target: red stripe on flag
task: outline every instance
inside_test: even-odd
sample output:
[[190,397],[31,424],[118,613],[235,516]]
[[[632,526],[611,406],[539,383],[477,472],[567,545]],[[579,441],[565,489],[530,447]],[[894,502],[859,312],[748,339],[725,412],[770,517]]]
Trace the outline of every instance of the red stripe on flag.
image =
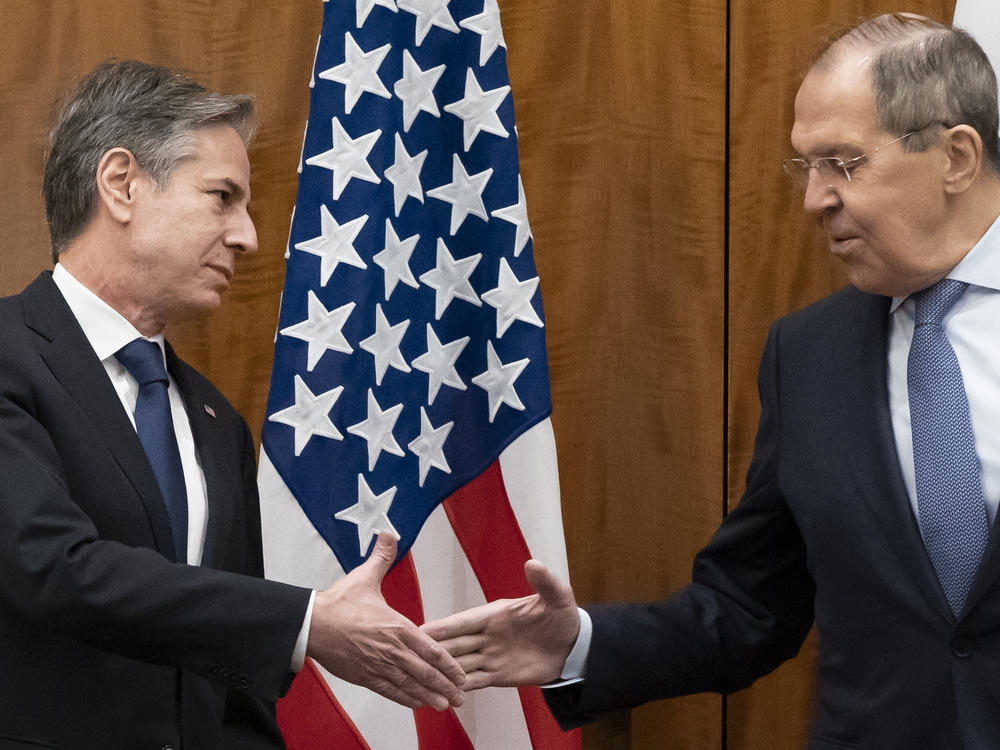
[[[441,712],[425,707],[414,712],[419,750],[475,750],[453,709]],[[424,616],[418,579],[411,555],[407,554],[384,578],[382,584],[382,593],[389,605],[418,625],[423,624]]]
[[391,607],[419,626],[424,623],[424,614],[418,579],[411,555],[407,553],[389,572],[383,579],[381,589],[384,598]]
[[[446,513],[488,601],[524,596],[533,593],[523,574],[523,565],[530,557],[530,552],[508,498],[499,461],[495,461],[478,477],[460,488],[443,503]],[[540,688],[527,687],[518,689],[533,750],[580,750],[580,731],[562,732],[547,708]]]
[[277,719],[288,750],[372,750],[332,693],[325,679],[311,660],[307,659],[303,668],[296,677],[288,693],[277,705]]

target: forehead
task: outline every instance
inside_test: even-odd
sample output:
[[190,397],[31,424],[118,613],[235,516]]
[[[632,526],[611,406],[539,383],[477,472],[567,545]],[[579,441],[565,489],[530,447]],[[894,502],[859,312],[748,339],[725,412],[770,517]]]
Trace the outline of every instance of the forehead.
[[245,190],[249,191],[250,167],[246,149],[240,136],[231,126],[213,126],[193,130],[191,155],[178,164],[176,172],[187,172],[197,179],[227,180],[233,182]]
[[870,74],[870,63],[868,54],[850,53],[827,69],[814,69],[809,72],[800,87],[795,100],[795,120],[791,135],[792,146],[800,154],[814,156],[832,155],[847,148],[864,148],[881,130],[876,123],[874,104]]

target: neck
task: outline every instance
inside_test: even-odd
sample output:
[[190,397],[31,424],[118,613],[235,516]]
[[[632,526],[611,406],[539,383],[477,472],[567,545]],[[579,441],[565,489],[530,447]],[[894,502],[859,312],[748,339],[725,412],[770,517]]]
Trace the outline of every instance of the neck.
[[88,247],[84,241],[78,245],[76,241],[60,253],[59,261],[77,280],[127,320],[144,336],[151,337],[161,333],[165,327],[165,320],[149,305],[141,301],[135,293],[136,281],[134,273],[130,273],[111,257],[111,253],[101,248]]

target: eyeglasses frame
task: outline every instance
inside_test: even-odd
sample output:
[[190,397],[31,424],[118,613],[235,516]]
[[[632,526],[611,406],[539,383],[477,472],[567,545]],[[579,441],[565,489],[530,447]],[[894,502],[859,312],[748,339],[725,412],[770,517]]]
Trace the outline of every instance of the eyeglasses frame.
[[851,172],[860,166],[876,152],[903,140],[934,125],[940,124],[949,127],[945,123],[933,122],[921,127],[910,131],[892,140],[875,147],[864,154],[846,160],[842,160],[835,157],[820,157],[810,162],[800,158],[789,158],[782,163],[785,171],[802,190],[808,188],[809,175],[812,169],[819,169],[821,164],[826,163],[832,164],[833,168],[841,170],[847,183],[851,183]]

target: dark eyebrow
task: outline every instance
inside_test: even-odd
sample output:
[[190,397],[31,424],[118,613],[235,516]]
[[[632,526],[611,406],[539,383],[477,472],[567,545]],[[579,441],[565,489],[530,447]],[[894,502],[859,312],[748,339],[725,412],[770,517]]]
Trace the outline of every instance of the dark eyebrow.
[[[855,156],[863,153],[863,149],[859,148],[856,144],[846,143],[838,143],[836,144],[826,144],[813,152],[815,158],[825,158],[830,157],[841,158],[841,155],[854,153]],[[853,158],[853,156],[847,156],[846,159]]]
[[241,197],[245,194],[243,188],[230,178],[222,178],[221,181],[227,188],[231,194],[237,197]]
[[[246,197],[247,193],[242,186],[237,183],[232,179],[228,177],[223,177],[221,178],[213,178],[214,181],[222,183],[226,188],[232,197],[239,199]],[[249,199],[248,201],[248,211],[249,209]]]

